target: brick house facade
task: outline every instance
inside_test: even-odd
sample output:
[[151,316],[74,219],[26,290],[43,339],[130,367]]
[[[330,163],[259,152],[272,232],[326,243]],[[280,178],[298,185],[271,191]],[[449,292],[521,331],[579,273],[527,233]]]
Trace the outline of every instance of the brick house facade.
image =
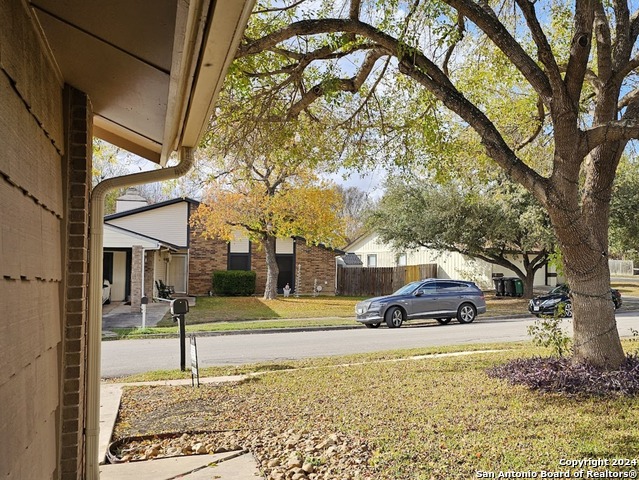
[[[309,245],[302,237],[296,237],[293,243],[294,247],[291,260],[294,267],[289,280],[285,280],[295,292],[305,295],[312,294],[317,285],[321,287],[321,295],[335,295],[336,261],[336,256],[344,253],[339,250],[330,249],[321,245]],[[227,270],[229,265],[229,243],[221,240],[210,240],[205,238],[191,227],[190,234],[189,263],[189,295],[207,295],[212,286],[212,273],[216,270]],[[250,269],[256,272],[256,294],[264,291],[266,280],[266,263],[264,251],[251,243],[250,252]],[[299,285],[296,285],[299,269]],[[284,285],[277,285],[280,289]]]
[[[151,281],[160,279],[171,286],[170,277],[178,277],[176,268],[184,269],[185,286],[175,291],[196,296],[208,295],[212,288],[212,275],[215,270],[248,269],[256,272],[256,294],[264,292],[266,280],[266,263],[264,251],[257,245],[240,236],[233,242],[206,239],[196,228],[189,225],[190,216],[200,203],[189,198],[179,198],[152,205],[144,205],[105,217],[105,225],[123,227],[131,234],[142,235],[147,239],[174,246],[171,254],[147,250],[147,263],[144,275],[142,275],[142,257],[141,248],[133,247],[132,260],[129,273],[132,309],[137,298],[137,308],[143,291],[147,295],[154,291]],[[277,260],[280,267],[278,286],[280,293],[287,282],[294,292],[309,295],[317,289],[319,293],[331,295],[335,293],[336,257],[344,252],[319,245],[309,245],[302,237],[291,239],[278,239],[276,247]],[[157,266],[162,255],[167,259],[172,258],[168,267],[175,275],[166,278],[164,268]],[[187,259],[184,264],[176,260],[178,256]],[[149,261],[150,255],[154,255],[155,261]],[[110,248],[126,246],[113,244]],[[142,289],[142,278],[147,285]],[[114,277],[113,286],[118,281]]]

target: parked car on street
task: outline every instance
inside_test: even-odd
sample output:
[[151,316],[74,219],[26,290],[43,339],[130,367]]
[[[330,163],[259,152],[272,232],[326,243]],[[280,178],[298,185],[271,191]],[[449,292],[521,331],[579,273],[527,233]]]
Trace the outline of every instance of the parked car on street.
[[111,283],[106,279],[103,280],[102,299],[102,304],[109,304],[111,300]]
[[433,318],[442,325],[447,324],[455,317],[459,323],[469,323],[475,320],[476,316],[486,312],[486,305],[483,292],[473,282],[458,280],[427,279],[409,283],[390,295],[372,298],[358,303],[356,307],[357,321],[364,324],[369,328],[378,328],[384,321],[389,328],[399,328],[405,320]]
[[[567,284],[560,284],[555,287],[547,294],[534,297],[530,300],[528,310],[534,315],[538,317],[545,316],[559,316],[563,313],[563,317],[573,317],[573,312],[570,297],[570,290]],[[615,289],[611,289],[611,299],[615,309],[621,308],[622,302],[621,293]]]

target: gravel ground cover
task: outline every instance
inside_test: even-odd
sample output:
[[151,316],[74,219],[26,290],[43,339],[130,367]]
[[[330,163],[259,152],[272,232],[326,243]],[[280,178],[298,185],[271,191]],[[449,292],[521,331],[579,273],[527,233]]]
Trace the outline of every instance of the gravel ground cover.
[[[116,438],[171,432],[176,434],[172,453],[240,447],[253,452],[268,480],[413,479],[459,479],[476,478],[476,471],[556,471],[564,458],[635,458],[639,432],[635,419],[639,417],[639,400],[635,397],[583,397],[540,393],[487,376],[486,370],[516,357],[541,355],[542,349],[517,348],[506,352],[477,354],[470,356],[280,371],[266,374],[236,385],[189,387],[129,387],[125,389],[118,423],[115,432]],[[216,432],[205,438],[184,437],[183,432],[204,431]],[[137,450],[139,455],[153,455],[153,445],[147,444]]]

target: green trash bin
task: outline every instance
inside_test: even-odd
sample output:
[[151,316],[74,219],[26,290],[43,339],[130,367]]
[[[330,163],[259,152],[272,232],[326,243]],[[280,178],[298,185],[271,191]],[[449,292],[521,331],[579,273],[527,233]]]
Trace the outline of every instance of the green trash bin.
[[519,297],[523,296],[524,288],[524,286],[522,280],[518,278],[513,278],[514,286],[515,296]]

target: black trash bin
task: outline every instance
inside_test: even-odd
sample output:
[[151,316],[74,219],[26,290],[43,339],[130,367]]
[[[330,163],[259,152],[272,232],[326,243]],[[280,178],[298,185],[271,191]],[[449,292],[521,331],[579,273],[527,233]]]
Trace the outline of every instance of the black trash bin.
[[504,295],[509,296],[513,296],[513,298],[516,294],[515,278],[509,277],[508,278],[504,278]]
[[505,292],[504,285],[504,278],[502,277],[494,277],[493,280],[495,286],[496,296],[504,296]]

